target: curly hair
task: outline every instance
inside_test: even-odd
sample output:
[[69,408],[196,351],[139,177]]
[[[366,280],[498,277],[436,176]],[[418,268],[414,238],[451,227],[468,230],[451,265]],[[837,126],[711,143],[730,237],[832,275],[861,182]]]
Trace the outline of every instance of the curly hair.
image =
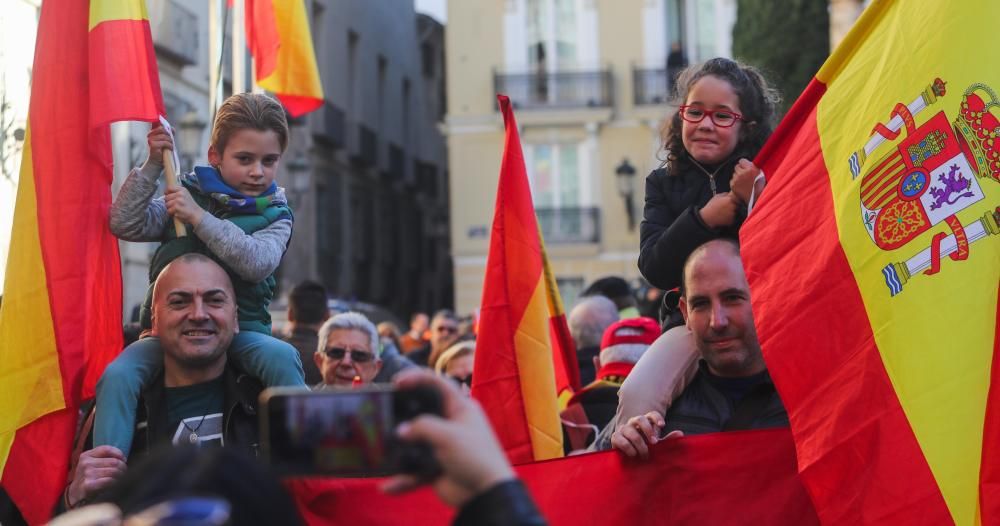
[[[732,86],[738,98],[745,125],[741,127],[739,141],[730,159],[752,158],[757,154],[773,131],[777,104],[781,100],[778,92],[768,84],[763,75],[755,68],[730,59],[720,57],[709,60],[703,64],[690,66],[680,73],[676,83],[676,95],[672,103],[678,107],[685,102],[693,85],[703,77],[711,75],[727,82]],[[682,142],[682,121],[678,108],[665,122],[660,132],[662,148],[666,155],[663,161],[671,175],[680,173],[690,166],[690,157]]]
[[237,93],[226,99],[217,111],[211,136],[210,145],[221,154],[224,150],[230,137],[241,129],[254,129],[260,131],[273,131],[277,134],[282,153],[287,148],[289,133],[288,125],[284,109],[278,101],[264,94],[252,93]]

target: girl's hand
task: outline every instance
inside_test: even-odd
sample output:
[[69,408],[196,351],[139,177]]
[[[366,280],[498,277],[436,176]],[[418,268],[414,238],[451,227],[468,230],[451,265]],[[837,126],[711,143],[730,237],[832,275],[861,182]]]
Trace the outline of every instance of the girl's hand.
[[165,192],[165,203],[169,214],[185,223],[195,226],[199,225],[205,212],[193,199],[187,189],[179,187],[167,188]]
[[731,190],[740,200],[743,205],[748,203],[754,187],[754,181],[760,173],[760,169],[747,159],[744,158],[739,160],[735,167],[734,174],[731,181]]
[[732,225],[735,219],[737,210],[742,203],[739,198],[732,192],[725,192],[714,195],[711,199],[699,212],[704,223],[711,228],[719,228]]
[[174,147],[170,136],[162,126],[156,124],[147,135],[147,141],[149,148],[148,156],[146,162],[162,167],[163,165],[163,154],[164,150],[173,150]]

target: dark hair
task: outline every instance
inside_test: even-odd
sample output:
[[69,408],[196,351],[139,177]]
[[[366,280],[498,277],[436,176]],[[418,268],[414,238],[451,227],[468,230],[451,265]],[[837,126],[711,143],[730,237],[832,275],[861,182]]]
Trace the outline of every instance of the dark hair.
[[631,288],[628,283],[624,278],[616,276],[606,276],[595,281],[586,288],[581,295],[585,297],[596,295],[601,295],[611,299],[619,310],[632,306],[634,306],[635,302]]
[[314,281],[307,280],[300,283],[293,288],[289,296],[289,319],[297,323],[312,324],[322,323],[328,316],[327,292],[324,286]]
[[721,242],[729,246],[737,257],[740,257],[740,246],[737,239],[728,237],[721,237],[704,242],[693,250],[686,260],[682,268],[681,281],[679,288],[679,292],[682,298],[686,298],[686,278],[689,273],[689,267],[695,259],[707,250],[707,245],[716,242]]
[[229,504],[231,509],[228,524],[250,525],[291,524],[304,524],[292,498],[273,473],[265,466],[238,449],[230,447],[200,449],[193,447],[177,447],[167,444],[156,449],[134,467],[130,467],[123,477],[107,490],[100,500],[116,504],[126,516],[139,512],[157,503],[188,497],[205,497],[221,499]]
[[[741,128],[739,142],[729,160],[744,158],[753,159],[773,132],[776,106],[780,99],[778,92],[769,85],[761,73],[755,68],[730,59],[719,57],[684,69],[677,78],[675,105],[684,104],[693,85],[704,76],[713,76],[730,83],[739,99],[740,111],[744,118],[744,124]],[[677,175],[690,166],[689,154],[684,147],[681,135],[682,121],[678,108],[661,129],[661,143],[666,155],[663,160],[670,175]]]

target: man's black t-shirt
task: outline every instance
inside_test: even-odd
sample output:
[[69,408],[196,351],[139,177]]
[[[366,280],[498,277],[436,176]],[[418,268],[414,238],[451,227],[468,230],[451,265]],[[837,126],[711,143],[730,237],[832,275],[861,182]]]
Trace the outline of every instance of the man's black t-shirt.
[[165,389],[168,429],[171,430],[171,442],[175,445],[197,444],[201,446],[223,446],[224,400],[225,385],[223,375],[213,380],[188,386],[168,388]]

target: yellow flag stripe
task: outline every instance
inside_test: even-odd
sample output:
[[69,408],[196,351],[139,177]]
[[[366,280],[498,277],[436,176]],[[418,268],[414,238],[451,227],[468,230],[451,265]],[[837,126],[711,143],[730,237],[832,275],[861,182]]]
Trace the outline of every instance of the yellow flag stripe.
[[535,460],[543,460],[563,456],[562,440],[551,348],[549,340],[549,318],[544,278],[541,275],[514,336],[515,353],[520,375],[520,384],[526,417]]
[[[969,245],[968,259],[957,262],[943,256],[939,273],[927,276],[920,271],[909,277],[902,291],[891,296],[883,270],[930,252],[935,234],[952,234],[946,223],[926,224],[926,229],[895,250],[882,250],[875,245],[868,227],[881,225],[862,215],[861,203],[877,209],[897,200],[903,172],[879,163],[898,155],[899,141],[928,131],[920,127],[942,111],[950,124],[959,116],[965,90],[978,82],[1000,90],[1000,75],[990,65],[1000,60],[1000,54],[985,36],[995,33],[993,18],[982,15],[983,2],[923,3],[876,1],[868,8],[845,42],[829,59],[818,76],[828,87],[817,108],[817,123],[833,195],[839,236],[857,282],[883,363],[920,447],[957,525],[978,522],[979,480],[985,412],[995,333],[997,286],[1000,276],[1000,235],[984,236]],[[900,128],[897,139],[885,139],[869,153],[873,162],[863,166],[857,178],[850,172],[852,155],[866,147],[876,124],[888,125],[894,106],[917,101],[937,77],[947,83],[947,94],[914,106],[915,132]],[[969,200],[954,214],[962,225],[972,225],[1000,203],[1000,184],[984,178],[977,181],[986,197],[978,201]]]
[[323,95],[310,28],[302,0],[274,0],[274,13],[276,27],[281,40],[281,45],[279,49],[277,65],[270,75],[258,81],[260,87],[279,94],[310,97],[322,99]]
[[92,29],[99,24],[106,21],[125,20],[148,20],[148,14],[145,0],[91,0],[90,4],[89,25],[89,29]]
[[37,221],[37,211],[32,158],[30,125],[24,144],[3,298],[3,305],[0,309],[0,383],[3,387],[0,391],[0,472],[2,472],[17,430],[42,416],[65,407],[62,383]]

